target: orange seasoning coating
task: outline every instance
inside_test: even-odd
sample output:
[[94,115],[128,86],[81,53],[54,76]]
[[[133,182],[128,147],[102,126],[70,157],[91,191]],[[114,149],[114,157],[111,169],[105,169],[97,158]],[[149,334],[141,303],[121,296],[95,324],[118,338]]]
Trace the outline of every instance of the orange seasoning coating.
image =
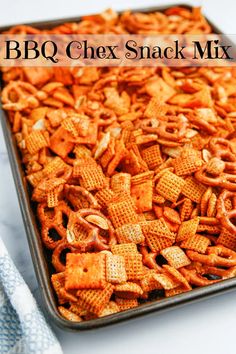
[[[190,291],[193,287],[204,286],[236,276],[236,70],[229,67],[162,67],[54,68],[20,68],[12,67],[2,70],[4,85],[1,96],[3,108],[7,112],[15,139],[20,152],[26,178],[32,191],[31,198],[37,205],[37,213],[43,245],[53,254],[51,260],[54,270],[51,279],[61,316],[72,321],[84,321],[134,308],[143,303]],[[211,33],[211,27],[203,17],[199,8],[187,9],[180,7],[173,7],[163,12],[141,13],[127,11],[119,15],[110,9],[99,15],[86,16],[78,23],[65,23],[46,32],[55,34],[88,34],[111,33],[120,34]],[[26,33],[31,34],[42,32],[29,26],[18,26],[8,30],[10,34]]]

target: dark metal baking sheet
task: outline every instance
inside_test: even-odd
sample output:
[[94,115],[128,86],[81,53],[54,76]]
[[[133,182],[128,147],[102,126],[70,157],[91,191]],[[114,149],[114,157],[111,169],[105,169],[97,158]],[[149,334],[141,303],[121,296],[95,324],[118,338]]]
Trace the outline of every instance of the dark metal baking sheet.
[[[10,162],[18,197],[27,236],[28,242],[35,271],[41,292],[45,315],[49,316],[56,324],[62,328],[70,330],[84,330],[93,329],[113,324],[155,312],[158,313],[180,306],[207,298],[236,289],[236,278],[225,280],[209,286],[195,289],[189,292],[178,295],[168,298],[154,301],[129,310],[101,318],[80,322],[72,322],[65,319],[58,313],[56,298],[50,282],[50,265],[47,261],[48,256],[42,244],[34,209],[30,200],[29,187],[25,179],[20,157],[13,134],[11,132],[11,128],[6,113],[2,110],[0,104],[0,114],[2,126]],[[66,22],[76,22],[80,20],[80,17],[73,17],[56,20],[30,23],[28,24],[38,28],[50,28]],[[163,11],[174,6],[181,6],[187,8],[191,8],[191,6],[184,4],[173,4],[173,5],[135,9],[133,11],[151,12],[154,11]],[[222,33],[212,22],[208,20],[213,29],[214,33]],[[9,29],[12,25],[8,26],[0,27],[0,33]],[[2,84],[0,76],[0,85]]]

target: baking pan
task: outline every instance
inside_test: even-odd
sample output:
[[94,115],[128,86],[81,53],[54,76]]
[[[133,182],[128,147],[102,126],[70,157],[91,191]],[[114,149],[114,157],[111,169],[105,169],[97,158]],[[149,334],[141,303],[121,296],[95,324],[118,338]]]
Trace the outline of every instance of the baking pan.
[[[50,275],[52,271],[52,267],[50,263],[48,251],[42,245],[39,229],[36,217],[35,208],[30,199],[30,192],[29,187],[25,179],[20,157],[13,134],[11,132],[11,128],[7,116],[4,111],[0,109],[1,122],[13,175],[26,232],[35,271],[41,292],[45,314],[59,326],[65,329],[74,330],[85,330],[92,329],[113,324],[155,312],[159,313],[169,309],[223,293],[236,289],[236,278],[228,279],[212,285],[201,288],[198,288],[186,293],[140,305],[139,307],[105,317],[81,322],[72,322],[65,319],[58,313],[56,298],[50,282]],[[73,17],[50,21],[28,23],[31,25],[40,28],[49,28],[67,22],[76,22],[80,20],[80,17]],[[190,6],[183,4],[173,4],[168,6],[137,9],[132,10],[135,11],[149,12],[156,11],[163,11],[174,6],[180,6],[190,9]],[[214,33],[222,33],[215,25],[208,21],[213,29]],[[0,27],[0,33],[8,29],[13,26]],[[3,84],[0,76],[0,85]]]

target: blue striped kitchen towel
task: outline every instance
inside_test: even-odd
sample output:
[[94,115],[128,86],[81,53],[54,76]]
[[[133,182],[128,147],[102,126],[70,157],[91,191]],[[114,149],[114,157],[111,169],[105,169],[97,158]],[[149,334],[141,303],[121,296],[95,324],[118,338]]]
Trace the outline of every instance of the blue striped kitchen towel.
[[35,301],[28,287],[21,276],[10,257],[0,237],[0,354],[63,354],[60,345],[52,331],[46,322]]

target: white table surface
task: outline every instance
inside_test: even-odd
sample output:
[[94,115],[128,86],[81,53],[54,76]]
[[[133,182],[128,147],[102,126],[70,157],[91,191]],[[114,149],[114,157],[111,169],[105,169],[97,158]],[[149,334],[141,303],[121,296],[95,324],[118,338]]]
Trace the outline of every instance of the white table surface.
[[[143,354],[206,354],[232,354],[236,352],[236,291],[165,313],[159,315],[155,314],[103,329],[79,333],[69,333],[52,326],[63,348],[64,354]],[[1,130],[0,133],[0,233],[15,263],[39,302],[39,291],[30,256],[17,198],[5,145]],[[60,18],[101,11],[111,6],[115,9],[124,9],[128,6],[137,8],[143,6],[186,2],[182,1],[121,0],[112,2],[108,0],[93,1],[59,0],[0,0],[0,25],[10,24],[55,18]],[[236,29],[235,16],[236,4],[235,0],[207,0],[203,1],[190,1],[189,3],[203,6],[205,14],[213,21],[226,33],[235,35]]]

